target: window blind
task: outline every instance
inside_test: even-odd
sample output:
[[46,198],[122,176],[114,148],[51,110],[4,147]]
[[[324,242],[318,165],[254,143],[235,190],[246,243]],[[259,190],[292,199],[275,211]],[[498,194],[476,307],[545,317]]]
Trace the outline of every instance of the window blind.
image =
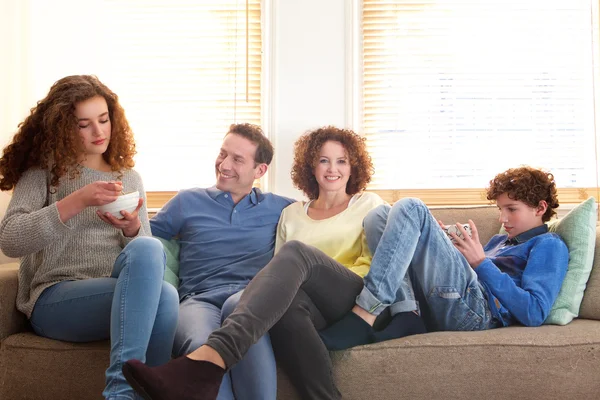
[[453,203],[470,204],[486,202],[482,191],[494,175],[510,167],[525,164],[552,170],[559,187],[566,188],[571,198],[585,197],[589,188],[597,187],[594,86],[598,23],[597,6],[592,0],[518,1],[477,0],[443,1],[364,0],[362,4],[362,131],[366,136],[376,171],[370,189],[383,191],[391,201],[406,194],[429,197],[436,204]]
[[109,84],[119,95],[135,134],[137,148],[136,167],[142,174],[147,191],[173,191],[192,186],[210,186],[215,183],[214,162],[223,138],[231,123],[238,122],[261,123],[261,67],[262,61],[261,0],[221,0],[217,1],[179,0],[104,0],[107,32],[110,38],[113,61],[106,73],[110,78]]

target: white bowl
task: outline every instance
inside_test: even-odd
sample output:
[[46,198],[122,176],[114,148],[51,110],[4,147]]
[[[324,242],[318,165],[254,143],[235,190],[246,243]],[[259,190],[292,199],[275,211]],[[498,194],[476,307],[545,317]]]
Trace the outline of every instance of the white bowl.
[[120,219],[124,218],[120,211],[126,211],[130,213],[134,211],[137,208],[139,200],[139,191],[135,191],[130,193],[119,196],[116,200],[112,202],[99,207],[98,206],[98,210],[103,214],[108,213],[112,214],[116,218]]

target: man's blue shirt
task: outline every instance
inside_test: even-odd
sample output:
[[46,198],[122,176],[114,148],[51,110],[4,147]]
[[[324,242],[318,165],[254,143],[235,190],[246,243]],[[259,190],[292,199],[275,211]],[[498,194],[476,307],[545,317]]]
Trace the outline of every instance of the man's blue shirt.
[[247,284],[273,257],[277,224],[282,210],[296,200],[268,193],[264,193],[255,188],[235,205],[229,193],[213,187],[208,189],[198,188],[182,190],[162,208],[150,222],[153,235],[168,240],[178,237],[181,246],[179,258],[179,295],[181,300],[188,295],[200,293],[231,285]]
[[539,326],[544,322],[558,294],[566,274],[569,257],[568,250],[564,242],[558,235],[549,232],[546,224],[527,231],[509,240],[507,235],[495,235],[484,248],[486,259],[474,269],[487,292],[490,309],[495,317],[505,326],[518,322],[527,326]]

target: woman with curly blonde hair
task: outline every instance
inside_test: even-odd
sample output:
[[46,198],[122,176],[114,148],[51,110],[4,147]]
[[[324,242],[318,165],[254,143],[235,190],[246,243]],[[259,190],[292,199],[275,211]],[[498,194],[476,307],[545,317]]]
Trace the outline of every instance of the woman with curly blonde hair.
[[[279,223],[274,258],[248,285],[235,310],[223,323],[221,328],[211,334],[205,344],[187,356],[176,359],[161,367],[151,368],[133,359],[124,365],[125,376],[135,389],[149,399],[172,399],[179,398],[214,399],[224,372],[238,362],[257,339],[269,330],[273,347],[279,363],[287,372],[303,399],[336,399],[342,397],[333,380],[332,364],[327,349],[318,332],[343,317],[352,307],[363,286],[363,277],[368,273],[372,255],[363,230],[362,222],[367,213],[384,202],[378,195],[364,191],[371,178],[373,167],[364,138],[350,130],[328,126],[307,133],[297,140],[291,176],[295,185],[304,192],[310,201],[294,203],[283,210]],[[369,343],[375,340],[372,327],[364,323],[359,329]]]
[[[122,364],[129,359],[145,359],[149,364],[159,365],[169,360],[178,315],[178,297],[175,288],[163,282],[165,256],[160,242],[152,238],[144,200],[145,196],[141,178],[132,168],[135,151],[133,135],[117,96],[94,76],[81,75],[62,78],[53,85],[45,98],[38,102],[4,151],[0,163],[0,190],[14,190],[5,216],[0,225],[0,247],[7,256],[20,257],[17,308],[28,317],[34,332],[41,336],[63,341],[86,342],[111,338],[110,364],[106,372],[106,386],[103,394],[106,399],[133,399],[135,394],[122,375]],[[99,211],[97,207],[113,202],[121,193],[139,191],[141,196],[134,212],[121,211],[121,218]]]

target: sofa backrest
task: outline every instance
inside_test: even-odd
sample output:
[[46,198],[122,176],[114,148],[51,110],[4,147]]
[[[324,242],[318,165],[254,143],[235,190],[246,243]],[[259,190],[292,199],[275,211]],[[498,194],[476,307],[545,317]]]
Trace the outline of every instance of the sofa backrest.
[[600,320],[600,227],[596,227],[596,238],[594,258],[592,270],[586,288],[580,310],[579,316],[582,318]]
[[473,220],[477,228],[481,242],[485,245],[490,240],[493,235],[498,234],[501,227],[498,217],[499,215],[496,206],[469,206],[465,207],[438,207],[440,208],[431,207],[430,210],[435,218],[442,221],[446,226],[457,222],[462,223],[467,223],[469,218]]

